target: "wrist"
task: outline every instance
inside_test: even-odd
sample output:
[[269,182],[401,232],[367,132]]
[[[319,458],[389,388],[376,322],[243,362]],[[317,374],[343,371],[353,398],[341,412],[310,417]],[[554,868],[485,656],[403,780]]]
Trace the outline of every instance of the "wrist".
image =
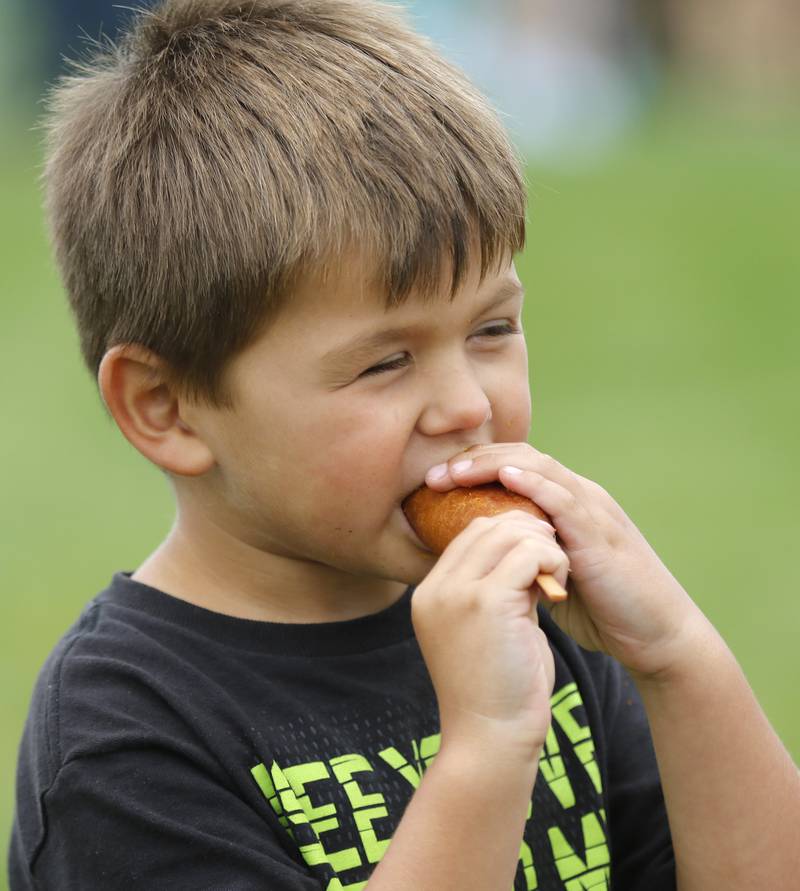
[[629,671],[640,691],[663,689],[689,681],[694,681],[706,662],[714,660],[717,654],[728,653],[728,648],[714,627],[700,610],[692,604],[692,609],[687,612],[680,626],[670,638],[659,645],[657,656],[650,660],[652,667],[649,671]]
[[469,775],[486,774],[487,765],[491,766],[491,776],[496,780],[506,775],[516,783],[529,782],[531,789],[536,779],[540,757],[545,744],[529,740],[525,734],[510,727],[484,727],[478,732],[450,734],[443,728],[440,749],[436,759],[443,759]]

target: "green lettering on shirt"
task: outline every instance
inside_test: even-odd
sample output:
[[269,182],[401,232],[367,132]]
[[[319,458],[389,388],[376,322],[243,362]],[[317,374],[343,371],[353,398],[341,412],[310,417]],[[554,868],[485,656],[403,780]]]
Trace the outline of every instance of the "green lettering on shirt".
[[602,783],[598,766],[595,760],[595,750],[590,727],[579,724],[572,712],[583,705],[582,699],[575,683],[571,683],[560,689],[551,699],[551,708],[553,720],[563,731],[572,745],[598,794],[602,794]]
[[441,740],[441,734],[436,734],[422,739],[418,746],[416,740],[412,741],[415,764],[410,764],[404,756],[393,746],[378,753],[379,757],[400,773],[410,784],[414,789],[418,788],[423,773],[434,759],[440,748]]
[[590,813],[583,816],[581,820],[583,839],[584,859],[574,850],[558,826],[548,828],[548,835],[555,863],[560,877],[564,880],[567,891],[578,891],[589,888],[593,889],[609,887],[610,875],[610,856],[603,827],[596,813]]
[[551,726],[548,730],[544,750],[540,758],[539,769],[548,786],[565,810],[575,805],[575,794],[568,776],[555,732]]
[[[315,840],[310,844],[298,845],[303,861],[311,868],[327,864],[334,875],[324,891],[364,891],[367,881],[345,884],[340,877],[342,873],[365,864],[377,864],[385,854],[392,838],[380,838],[374,824],[389,816],[386,798],[379,792],[366,792],[361,785],[376,768],[361,752],[332,756],[328,761],[315,761],[282,768],[274,760],[269,768],[263,763],[251,768],[251,774],[282,826],[297,844],[295,827],[302,825],[311,828]],[[568,774],[563,737],[569,742],[598,795],[602,794],[602,784],[590,728],[581,723],[575,713],[583,704],[577,684],[571,683],[556,691],[551,699],[553,722],[548,731],[539,767],[543,780],[565,811],[576,806],[576,793]],[[604,828],[606,815],[601,810],[581,816],[582,844],[576,851],[557,824],[546,830],[553,859],[565,891],[598,891],[610,888],[610,857]],[[308,787],[315,783],[332,779],[339,783],[344,791],[350,808],[350,815],[358,832],[359,846],[332,852],[325,851],[323,835],[340,828],[340,815],[335,804],[328,802],[313,804]],[[406,780],[413,790],[418,788],[423,775],[441,749],[441,734],[436,734],[410,741],[411,760],[393,746],[381,750],[376,755]],[[517,883],[523,878],[526,891],[539,889],[532,848],[523,838],[520,847]],[[531,800],[526,822],[533,820],[533,804]],[[442,844],[446,844],[446,824],[442,829]],[[564,734],[560,743],[557,729]]]
[[[526,891],[535,891],[538,887],[537,875],[534,866],[533,856],[531,848],[523,839],[521,845],[519,863],[522,868],[523,874],[526,884]],[[526,819],[530,820],[532,816],[533,802],[531,801],[529,805]],[[513,885],[511,891],[514,891]]]
[[326,887],[325,891],[363,891],[367,886],[367,881],[364,881],[353,884],[343,885],[340,879],[336,878],[333,878]]
[[265,794],[280,820],[281,816],[278,806],[292,825],[308,824],[318,840],[310,845],[299,845],[299,852],[308,866],[315,866],[327,862],[336,873],[362,865],[362,861],[357,848],[350,848],[335,852],[326,852],[320,837],[323,833],[340,828],[334,804],[326,804],[314,808],[304,785],[320,780],[329,778],[330,774],[324,762],[314,762],[288,767],[282,770],[277,763],[273,762],[271,773],[271,783],[277,794],[280,803],[275,807],[274,797],[267,794],[270,786],[262,785],[266,771],[262,764],[251,771],[262,789],[268,788]]
[[391,839],[378,839],[375,831],[372,826],[372,821],[388,817],[385,799],[381,793],[365,794],[359,787],[356,781],[351,778],[353,774],[359,772],[372,772],[373,768],[365,757],[358,754],[350,754],[331,759],[330,763],[336,778],[343,787],[353,809],[353,815],[368,862],[373,863],[379,862],[386,850]]

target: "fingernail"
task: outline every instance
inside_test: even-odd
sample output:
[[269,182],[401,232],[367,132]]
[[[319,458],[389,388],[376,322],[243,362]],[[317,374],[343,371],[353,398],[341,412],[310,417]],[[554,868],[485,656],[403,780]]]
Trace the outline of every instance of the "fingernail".
[[523,471],[517,467],[511,466],[506,466],[501,469],[510,475],[521,475]]
[[452,472],[459,473],[465,471],[472,466],[473,462],[472,460],[463,460],[455,463],[452,467]]
[[426,475],[426,480],[435,481],[442,479],[447,474],[448,468],[448,464],[440,464],[430,468]]

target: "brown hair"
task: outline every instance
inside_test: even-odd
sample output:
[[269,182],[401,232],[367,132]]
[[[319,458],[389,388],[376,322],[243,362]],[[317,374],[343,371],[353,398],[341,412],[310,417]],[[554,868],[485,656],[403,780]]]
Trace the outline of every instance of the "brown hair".
[[481,274],[524,246],[525,192],[519,161],[493,111],[459,71],[444,61],[429,41],[410,30],[394,7],[370,0],[165,0],[150,11],[138,10],[121,42],[97,47],[51,90],[46,107],[46,206],[55,254],[76,320],[86,364],[95,376],[104,352],[117,343],[140,343],[166,360],[176,386],[219,407],[234,405],[222,379],[226,362],[254,338],[290,298],[293,283],[354,246],[375,263],[375,281],[390,308],[402,302],[414,288],[429,296],[441,288],[442,269],[450,269],[451,298],[463,278],[474,244],[480,245]]

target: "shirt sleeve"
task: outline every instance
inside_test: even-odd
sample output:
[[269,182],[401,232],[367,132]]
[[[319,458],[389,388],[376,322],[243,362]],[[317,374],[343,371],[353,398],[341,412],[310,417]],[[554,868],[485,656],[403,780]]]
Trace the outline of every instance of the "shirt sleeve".
[[654,749],[644,707],[633,682],[619,663],[608,659],[605,695],[609,823],[612,860],[611,874],[614,891],[676,891],[674,857],[668,821]]
[[113,888],[168,888],[174,891],[224,888],[229,891],[319,891],[321,885],[283,849],[274,830],[246,802],[186,758],[160,747],[145,747],[135,750],[127,749],[77,758],[65,764],[44,797],[47,833],[30,862],[36,888],[45,891],[90,891]]

